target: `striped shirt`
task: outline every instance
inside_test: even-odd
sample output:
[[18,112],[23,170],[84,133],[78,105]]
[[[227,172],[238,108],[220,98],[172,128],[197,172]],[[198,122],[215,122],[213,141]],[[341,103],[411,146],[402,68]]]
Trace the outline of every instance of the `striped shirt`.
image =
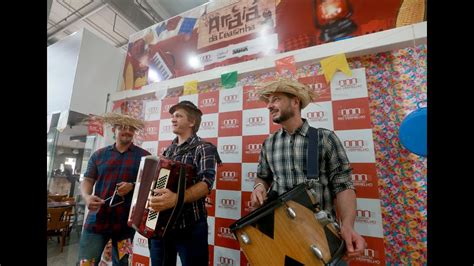
[[[96,180],[93,194],[103,199],[106,199],[113,195],[116,185],[121,182],[135,182],[139,168],[141,157],[151,154],[149,152],[137,146],[132,143],[127,150],[122,153],[117,150],[114,144],[100,149],[93,153],[89,160],[87,168],[84,176]],[[127,222],[133,191],[124,196],[125,202],[114,207],[109,207],[109,200],[96,212],[89,211],[84,226],[85,229],[96,233],[111,233],[119,236],[128,232],[134,232],[132,228],[128,227]],[[120,199],[114,199],[114,203],[118,203]]]
[[333,200],[338,193],[347,189],[351,189],[355,190],[351,178],[352,169],[344,149],[341,142],[334,132],[323,128],[319,128],[318,138],[319,160],[319,178],[315,179],[307,180],[307,160],[308,135],[309,124],[305,118],[303,125],[294,132],[294,134],[290,134],[282,128],[278,131],[271,135],[265,140],[260,154],[257,172],[257,177],[263,179],[267,184],[271,184],[272,190],[276,191],[279,195],[289,190],[299,183],[306,182],[310,186],[310,190],[320,204],[322,208],[335,217],[335,210]]
[[[214,145],[207,143],[199,144],[196,148],[192,149],[181,155],[179,155],[180,151],[196,143],[202,139],[194,134],[179,146],[178,144],[178,138],[175,138],[172,143],[163,153],[164,156],[172,160],[179,161],[183,163],[194,165],[197,177],[193,179],[193,185],[201,181],[206,183],[210,192],[212,190],[216,172],[216,159],[217,149]],[[196,201],[189,203],[185,203],[181,214],[178,218],[174,227],[181,229],[195,223],[200,220],[207,218],[207,211],[205,205],[205,196]]]

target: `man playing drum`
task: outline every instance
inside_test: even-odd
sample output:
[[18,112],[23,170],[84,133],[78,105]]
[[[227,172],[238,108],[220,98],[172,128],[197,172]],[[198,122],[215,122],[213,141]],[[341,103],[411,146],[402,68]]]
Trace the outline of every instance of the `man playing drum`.
[[264,84],[259,91],[260,99],[266,102],[273,122],[281,124],[282,128],[271,135],[265,140],[260,154],[257,175],[251,198],[252,204],[256,207],[261,206],[267,198],[268,192],[273,191],[280,195],[301,183],[306,182],[311,192],[321,205],[321,209],[326,212],[331,220],[336,216],[335,208],[337,208],[341,231],[341,236],[346,244],[346,259],[350,259],[360,255],[366,246],[366,240],[354,230],[354,223],[356,215],[356,198],[355,189],[351,179],[352,168],[341,142],[333,131],[322,128],[318,129],[319,176],[315,179],[307,179],[307,168],[306,157],[308,146],[308,130],[310,126],[307,120],[301,117],[301,110],[307,106],[315,97],[306,85],[293,81],[281,79]]

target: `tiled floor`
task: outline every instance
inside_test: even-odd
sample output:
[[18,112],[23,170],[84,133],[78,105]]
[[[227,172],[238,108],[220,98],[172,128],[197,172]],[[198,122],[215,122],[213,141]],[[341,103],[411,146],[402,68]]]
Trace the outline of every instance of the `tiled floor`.
[[77,261],[78,256],[79,242],[79,237],[76,231],[72,231],[70,234],[70,237],[66,238],[66,242],[64,247],[63,252],[60,252],[60,243],[57,242],[57,237],[53,237],[52,239],[47,241],[47,266],[75,266]]

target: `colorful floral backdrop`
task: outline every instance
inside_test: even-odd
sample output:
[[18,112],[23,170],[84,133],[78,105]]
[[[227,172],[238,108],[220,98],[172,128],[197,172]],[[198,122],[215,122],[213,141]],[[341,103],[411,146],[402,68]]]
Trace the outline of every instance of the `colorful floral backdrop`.
[[[420,45],[394,51],[381,53],[352,58],[348,60],[350,68],[356,68],[365,67],[370,102],[371,116],[371,121],[373,128],[379,191],[381,203],[385,245],[385,257],[387,265],[422,265],[427,263],[427,211],[426,207],[427,195],[427,159],[411,153],[401,145],[398,136],[399,127],[404,118],[411,112],[417,109],[417,103],[426,103],[427,88],[426,45]],[[143,101],[151,98],[147,96],[140,100],[122,101],[122,111],[127,110],[135,116],[143,118]],[[273,70],[265,73],[253,74],[238,79],[240,85],[257,83],[277,75]],[[323,73],[318,62],[299,67],[294,78],[316,75]],[[221,85],[219,80],[198,85],[198,92],[206,92],[220,89]],[[168,90],[167,97],[179,96],[184,90],[180,87]]]

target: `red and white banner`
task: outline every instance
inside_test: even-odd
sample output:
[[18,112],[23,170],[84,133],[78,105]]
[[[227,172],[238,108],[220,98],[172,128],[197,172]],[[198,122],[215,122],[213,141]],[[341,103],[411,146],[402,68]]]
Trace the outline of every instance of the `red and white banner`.
[[[157,137],[145,135],[144,147],[153,154],[161,154],[174,137],[169,117],[163,118],[173,104],[185,99],[194,101],[204,113],[198,135],[216,144],[223,163],[217,170],[214,188],[206,198],[209,224],[210,265],[246,265],[247,261],[239,248],[238,243],[228,229],[229,225],[250,212],[250,196],[256,175],[259,155],[264,140],[273,132],[279,129],[279,125],[272,122],[264,102],[259,101],[252,86],[245,86],[194,95],[163,99],[160,112],[153,111],[161,114],[161,121],[147,121],[147,132],[152,132],[156,126],[160,128]],[[302,110],[302,117],[308,120],[311,126],[328,128],[334,131],[340,139],[347,153],[353,169],[352,179],[357,191],[357,215],[355,225],[356,230],[367,239],[368,245],[362,257],[350,263],[350,265],[384,265],[385,257],[383,242],[383,231],[375,161],[374,145],[369,112],[367,87],[364,68],[353,69],[353,77],[348,77],[341,73],[336,73],[330,84],[326,83],[322,75],[301,78],[300,81],[305,82],[318,93],[319,97]],[[139,255],[144,256],[141,243]],[[157,106],[155,102],[144,106]],[[148,119],[157,116],[147,115]],[[146,112],[151,113],[151,107]]]

